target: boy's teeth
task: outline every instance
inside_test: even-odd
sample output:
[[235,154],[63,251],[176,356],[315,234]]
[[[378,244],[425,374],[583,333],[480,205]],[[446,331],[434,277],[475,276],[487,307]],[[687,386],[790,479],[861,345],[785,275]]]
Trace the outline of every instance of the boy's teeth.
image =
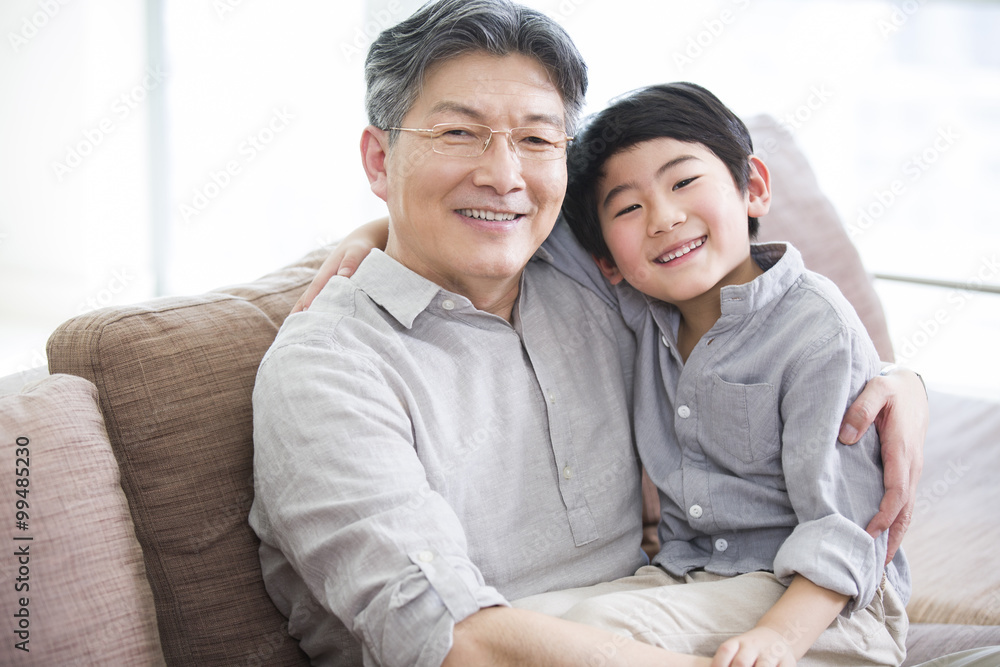
[[704,238],[701,238],[694,241],[690,242],[666,255],[665,257],[655,260],[659,263],[665,264],[678,257],[687,254],[704,243]]
[[517,216],[517,214],[511,213],[499,213],[487,210],[471,209],[463,209],[458,211],[463,215],[477,219],[492,221],[498,220],[501,221],[509,221],[514,220]]

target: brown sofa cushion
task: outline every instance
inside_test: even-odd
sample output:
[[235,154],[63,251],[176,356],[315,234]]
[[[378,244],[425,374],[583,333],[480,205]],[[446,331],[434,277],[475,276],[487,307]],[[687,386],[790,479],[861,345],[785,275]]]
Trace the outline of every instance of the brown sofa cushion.
[[170,664],[187,665],[239,664],[296,665],[308,663],[297,643],[288,637],[286,620],[274,607],[263,585],[257,551],[258,540],[246,521],[253,495],[251,394],[258,363],[273,340],[282,321],[326,254],[320,249],[297,264],[248,284],[193,297],[163,298],[140,305],[94,311],[64,323],[50,337],[47,348],[50,372],[79,375],[97,384],[100,402],[153,592],[163,652]]
[[[0,560],[0,581],[4,581],[4,637],[0,650],[0,664],[72,665],[162,665],[164,661],[157,631],[153,599],[112,451],[97,403],[97,391],[93,384],[75,376],[53,375],[25,389],[22,393],[0,397],[0,445],[4,454],[0,469],[0,502],[8,522],[3,556]],[[26,514],[26,530],[14,530],[18,501]],[[26,639],[27,654],[15,646]],[[27,548],[28,556],[14,557],[18,550]],[[27,635],[11,634],[19,630],[25,623]],[[21,598],[28,600],[22,612]],[[15,469],[28,471],[17,476]]]

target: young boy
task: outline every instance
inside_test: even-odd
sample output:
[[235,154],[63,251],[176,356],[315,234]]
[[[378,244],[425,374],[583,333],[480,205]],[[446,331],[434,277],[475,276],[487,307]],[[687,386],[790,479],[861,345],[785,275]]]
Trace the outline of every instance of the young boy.
[[[674,650],[705,654],[717,649],[713,665],[790,664],[814,647],[802,664],[899,664],[905,655],[907,568],[901,551],[885,569],[886,534],[874,540],[863,529],[878,508],[883,491],[878,439],[872,428],[854,448],[836,443],[843,411],[881,367],[876,351],[852,308],[830,281],[805,269],[798,251],[784,243],[752,245],[760,216],[769,211],[770,187],[768,169],[753,153],[746,126],[709,91],[689,83],[648,87],[620,99],[595,117],[570,149],[568,191],[562,212],[575,235],[614,288],[592,285],[618,304],[638,339],[635,427],[640,458],[661,496],[660,550],[649,566],[618,586],[626,590],[575,603],[563,596],[559,615],[650,637]],[[548,243],[558,265],[574,266],[572,241],[558,228]],[[648,605],[669,609],[677,621],[650,627]],[[580,261],[569,273],[592,283]],[[649,384],[650,371],[661,381]]]

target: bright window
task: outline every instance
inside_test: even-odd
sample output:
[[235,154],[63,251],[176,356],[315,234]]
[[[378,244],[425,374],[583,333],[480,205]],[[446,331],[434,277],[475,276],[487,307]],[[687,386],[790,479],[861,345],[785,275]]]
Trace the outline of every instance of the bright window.
[[[0,26],[8,40],[0,50],[0,82],[7,102],[0,108],[0,277],[0,375],[41,363],[45,338],[61,321],[91,307],[143,300],[157,293],[182,294],[252,279],[302,255],[385,210],[370,192],[359,163],[358,142],[364,122],[361,62],[375,32],[409,14],[421,3],[414,0],[270,3],[247,0],[148,0],[147,7],[124,0],[11,0],[0,7]],[[880,275],[934,280],[943,286],[877,279],[898,357],[924,373],[932,386],[1000,397],[1000,356],[990,348],[1000,333],[1000,295],[964,288],[1000,285],[1000,207],[993,193],[1000,176],[1000,6],[975,2],[732,0],[698,2],[619,0],[528,0],[563,24],[578,43],[591,68],[590,111],[626,90],[661,81],[691,80],[709,87],[740,114],[769,113],[787,121],[858,245],[868,269]]]

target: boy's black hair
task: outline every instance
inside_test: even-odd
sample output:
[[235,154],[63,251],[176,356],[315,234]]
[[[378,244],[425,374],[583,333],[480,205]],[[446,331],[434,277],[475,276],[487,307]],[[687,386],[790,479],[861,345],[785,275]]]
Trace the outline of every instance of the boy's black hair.
[[[591,118],[572,143],[568,153],[568,185],[562,211],[576,237],[585,249],[597,257],[609,260],[613,259],[604,240],[598,215],[597,186],[604,173],[604,165],[614,155],[641,142],[664,137],[702,145],[714,153],[728,168],[740,192],[747,192],[751,172],[748,158],[753,152],[751,137],[744,123],[714,95],[704,88],[693,83],[677,82],[646,87],[625,95]],[[759,227],[758,218],[748,217],[750,239],[755,238]]]

